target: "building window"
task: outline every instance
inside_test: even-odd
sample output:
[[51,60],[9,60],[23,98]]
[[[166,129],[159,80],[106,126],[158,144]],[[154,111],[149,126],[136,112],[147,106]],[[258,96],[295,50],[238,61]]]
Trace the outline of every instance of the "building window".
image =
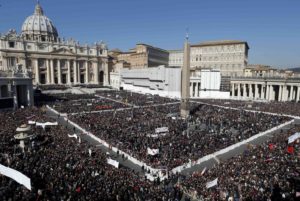
[[31,49],[31,45],[27,45],[27,49]]
[[0,61],[0,66],[2,66],[2,61]]
[[11,41],[9,43],[9,48],[14,48],[15,46],[15,42]]

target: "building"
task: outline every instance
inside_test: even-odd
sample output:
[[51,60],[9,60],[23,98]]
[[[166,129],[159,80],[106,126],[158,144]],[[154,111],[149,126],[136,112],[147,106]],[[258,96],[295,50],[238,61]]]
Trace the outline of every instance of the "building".
[[169,50],[169,60],[168,65],[171,66],[179,66],[179,67],[183,66],[183,51],[181,50]]
[[[243,75],[243,69],[247,66],[248,60],[248,53],[249,47],[246,41],[229,40],[223,41],[217,41],[205,42],[191,45],[191,68],[209,68],[213,69],[220,70],[222,75],[229,76],[234,76]],[[172,50],[169,53],[169,66],[183,66],[183,55],[181,50],[176,51]]]
[[33,78],[33,82],[35,85],[46,84],[66,84],[70,85],[83,84],[109,84],[108,55],[107,47],[102,41],[91,46],[87,45],[81,45],[76,41],[72,39],[67,40],[59,38],[58,31],[50,19],[46,17],[40,4],[37,4],[33,15],[27,17],[23,24],[21,34],[17,34],[15,30],[11,30],[6,34],[0,36],[0,71],[6,71],[14,67],[18,64],[21,65],[31,73]]
[[279,101],[294,101],[298,102],[300,99],[300,78],[295,78],[273,77],[237,77],[235,78],[231,78],[231,96],[233,99],[244,100],[258,100]]
[[[108,54],[116,61],[115,63],[121,62],[125,62],[129,64],[129,68],[132,69],[138,69],[152,67],[156,67],[160,65],[168,65],[169,57],[169,52],[165,50],[145,44],[140,43],[142,44],[137,44],[135,48],[131,49],[127,52],[123,52],[118,49],[112,50]],[[114,66],[110,67],[114,69]]]
[[157,67],[148,68],[142,69],[122,69],[120,73],[121,86],[124,90],[128,90],[140,93],[157,95],[167,97],[180,98],[181,86],[181,67],[171,67],[159,66]]
[[[181,98],[181,89],[182,85],[181,81],[182,77],[182,71],[181,67],[173,67],[160,66],[156,67],[143,69],[127,69],[125,68],[120,71],[119,78],[115,78],[119,81],[119,88],[145,94],[154,94],[166,97],[177,98]],[[189,83],[189,98],[194,99],[207,98],[230,99],[230,91],[221,91],[221,83],[222,81],[220,71],[216,70],[206,69],[202,69],[190,75]],[[115,77],[118,77],[117,73]]]
[[248,65],[244,70],[244,76],[247,77],[282,77],[286,78],[291,77],[300,77],[300,74],[291,70],[287,70],[281,69],[271,68],[270,66],[264,65]]
[[25,69],[21,69],[21,66],[17,67],[13,67],[10,71],[3,72],[0,72],[0,109],[12,108],[16,108],[28,106],[33,106],[34,102],[33,95],[33,89],[32,80],[29,76]]

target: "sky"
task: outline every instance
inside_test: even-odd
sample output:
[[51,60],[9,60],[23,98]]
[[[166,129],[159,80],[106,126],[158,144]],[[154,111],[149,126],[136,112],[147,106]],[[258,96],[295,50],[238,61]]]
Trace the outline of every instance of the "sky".
[[[182,49],[187,27],[189,31],[189,39],[192,44],[212,40],[238,40],[247,41],[250,47],[249,54],[249,64],[263,64],[281,68],[294,67],[300,67],[300,0],[294,0],[104,0],[39,0],[45,15],[50,18],[58,30],[60,37],[73,38],[83,44],[91,44],[102,40],[108,44],[109,49],[118,48],[124,51],[134,47],[138,43],[144,43],[165,49]],[[0,0],[0,33],[5,33],[10,29],[15,29],[20,33],[22,24],[27,17],[33,13],[36,2],[35,0]]]

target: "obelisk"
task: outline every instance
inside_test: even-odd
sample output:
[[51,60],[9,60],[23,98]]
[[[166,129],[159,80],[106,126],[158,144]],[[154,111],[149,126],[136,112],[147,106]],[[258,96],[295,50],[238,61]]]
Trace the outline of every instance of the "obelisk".
[[184,46],[184,56],[182,72],[181,85],[181,116],[182,118],[186,118],[189,116],[190,110],[189,106],[190,88],[190,46],[188,42],[188,36],[187,34],[186,39]]

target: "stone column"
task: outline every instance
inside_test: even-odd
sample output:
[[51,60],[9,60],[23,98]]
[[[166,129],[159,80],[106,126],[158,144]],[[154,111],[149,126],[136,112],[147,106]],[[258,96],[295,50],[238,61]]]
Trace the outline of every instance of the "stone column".
[[272,85],[270,85],[270,98],[268,99],[273,100],[275,99],[274,92],[274,86]]
[[91,64],[93,64],[94,78],[94,82],[95,84],[99,84],[99,67],[98,62],[94,62]]
[[13,84],[12,87],[13,97],[14,109],[17,109],[18,107],[18,100],[17,93],[17,89],[15,84]]
[[85,84],[88,84],[89,82],[89,68],[88,61],[85,61]]
[[35,80],[36,84],[39,84],[40,82],[40,72],[38,64],[38,59],[36,59],[34,60],[35,66]]
[[199,97],[199,93],[198,82],[194,83],[196,84],[195,95],[195,97]]
[[47,75],[47,84],[50,84],[51,82],[51,76],[50,67],[50,63],[48,59],[46,61]]
[[261,91],[260,98],[262,99],[266,99],[265,96],[265,90],[266,90],[265,86],[266,88],[265,84],[262,84],[261,87]]
[[300,86],[298,86],[297,89],[297,93],[296,102],[298,102],[300,98]]
[[243,98],[246,98],[247,96],[246,84],[244,82],[243,87]]
[[75,59],[73,62],[73,84],[77,84],[78,82],[78,77],[77,72],[78,74],[77,66],[77,62]]
[[249,98],[253,99],[253,94],[252,87],[252,83],[251,83],[247,86],[249,86]]
[[67,64],[67,84],[71,85],[71,69],[70,60],[66,60]]
[[33,95],[33,90],[32,85],[27,85],[27,106],[29,107],[34,105],[34,103],[33,100],[34,102]]
[[267,87],[266,90],[266,100],[269,100],[270,95],[269,97],[270,88],[270,85],[268,84],[265,86]]
[[291,86],[292,90],[292,100],[296,100],[295,94],[296,96],[296,89],[295,91],[294,86]]
[[287,101],[288,96],[288,92],[287,87],[285,84],[283,87],[282,85],[282,91],[283,89],[282,94],[282,101]]
[[51,84],[55,84],[55,79],[54,66],[52,58],[50,61],[50,65],[51,77]]
[[192,97],[193,93],[193,82],[190,82],[190,97]]
[[239,83],[237,83],[238,87],[238,93],[237,96],[239,100],[241,97],[241,84]]
[[109,85],[109,75],[108,62],[106,61],[104,61],[104,85],[107,86]]
[[58,84],[62,84],[61,79],[61,64],[59,58],[57,61],[57,67],[58,71],[57,69],[58,75]]
[[259,97],[258,84],[255,84],[255,93],[254,98],[256,99],[260,98]]
[[279,92],[278,97],[278,101],[282,101],[282,90],[283,86],[281,85],[279,85]]

